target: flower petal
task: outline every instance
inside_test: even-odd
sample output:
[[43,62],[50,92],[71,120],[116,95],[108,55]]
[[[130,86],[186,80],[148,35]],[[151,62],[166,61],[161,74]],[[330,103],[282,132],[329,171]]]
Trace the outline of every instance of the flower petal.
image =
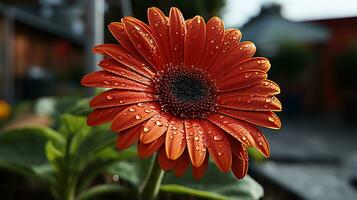
[[231,109],[223,108],[219,108],[218,112],[225,115],[244,121],[264,127],[270,128],[273,129],[278,129],[281,127],[281,123],[279,118],[274,112],[268,111],[261,111],[257,112],[253,111],[247,111]]
[[185,120],[185,128],[187,144],[187,147],[190,159],[193,166],[198,167],[202,164],[205,159],[206,153],[206,148],[205,143],[206,143],[203,133],[204,135],[204,130],[200,125],[198,121],[194,120]]
[[185,149],[186,145],[185,134],[185,130],[183,121],[174,117],[170,120],[170,121],[166,135],[165,147],[166,153],[169,159],[174,160],[178,159],[181,156]]
[[162,113],[154,116],[149,120],[146,122],[142,130],[141,131],[140,141],[144,144],[150,143],[154,141],[165,133],[166,133],[169,123],[168,123],[171,118],[170,114]]
[[206,27],[206,36],[205,43],[204,52],[201,58],[200,65],[201,68],[208,70],[214,61],[221,50],[224,38],[224,23],[221,19],[217,17],[213,17],[207,22]]
[[164,147],[163,147],[159,149],[158,156],[159,164],[161,168],[162,169],[166,171],[169,170],[173,169],[177,164],[179,160],[171,160],[168,158]]
[[280,111],[282,110],[282,106],[279,100],[274,96],[268,96],[252,94],[241,94],[237,93],[235,94],[231,93],[233,94],[220,94],[219,96],[218,103],[219,107],[229,108],[234,109],[242,110],[255,111]]
[[272,96],[276,95],[280,93],[280,89],[278,85],[272,81],[270,80],[265,79],[256,84],[252,86],[229,92],[225,93],[226,94],[234,95],[235,94],[255,94],[267,96]]
[[122,64],[128,67],[132,70],[148,78],[152,78],[155,74],[153,70],[150,69],[150,65],[149,67],[144,61],[134,57],[122,47],[118,45],[108,44],[103,44],[95,47],[93,49],[94,52],[97,53],[108,56],[116,60]]
[[[239,44],[240,40],[241,40],[242,34],[239,29],[226,29],[224,34],[224,38],[222,46],[220,51],[218,55],[217,56],[216,60],[222,58],[220,57],[225,56],[225,52],[227,52]],[[212,74],[213,77],[215,77],[216,73],[218,73],[225,69],[217,66],[220,66],[215,63],[217,62],[215,62],[211,65],[214,66],[209,69],[209,73]]]
[[[133,105],[125,109],[118,114],[115,118],[112,123],[111,129],[115,132],[119,132],[127,129],[137,125],[145,121],[158,113],[160,108],[159,107],[156,103],[152,102],[146,102],[148,103],[143,103],[139,105]],[[142,132],[140,128],[138,132]]]
[[82,78],[81,83],[82,85],[92,87],[107,88],[122,89],[127,90],[140,91],[152,93],[155,91],[152,87],[127,79],[106,71],[96,71],[98,72],[93,72],[88,74]]
[[115,118],[117,114],[126,108],[128,107],[126,106],[119,106],[117,107],[101,108],[93,109],[95,110],[91,113],[89,115],[87,119],[87,124],[90,126],[95,126],[103,124],[111,121]]
[[165,141],[165,137],[163,135],[156,140],[151,143],[145,144],[141,142],[138,142],[137,149],[139,156],[143,158],[147,158],[151,156],[154,153],[163,145]]
[[233,76],[225,76],[223,80],[217,81],[217,85],[219,92],[225,92],[240,89],[254,85],[267,78],[267,74],[265,72],[259,71],[245,71],[247,72],[237,74]]
[[154,101],[155,99],[151,93],[141,92],[122,90],[121,90],[114,89],[103,92],[92,99],[89,103],[90,107],[97,108],[110,107],[124,105],[139,103],[151,101]]
[[125,78],[144,84],[150,86],[151,84],[151,80],[133,71],[129,68],[123,65],[117,61],[113,59],[109,58],[110,59],[103,59],[98,65],[107,71],[122,77]]
[[223,130],[219,128],[215,125],[206,120],[203,120],[199,122],[204,129],[205,130],[206,144],[206,145],[211,156],[215,162],[219,170],[224,173],[228,172],[230,170],[232,161],[232,157],[231,146],[230,147],[228,138]]
[[[226,66],[226,68],[219,68],[222,69],[213,73],[217,79],[218,80],[224,79],[225,76],[232,76],[236,74],[242,73],[246,71],[250,71],[254,70],[266,72],[269,70],[271,65],[268,59],[261,57],[255,57],[246,60],[242,62],[238,62],[234,65]],[[218,62],[216,66],[220,64]]]
[[193,177],[197,180],[200,180],[204,174],[208,166],[209,157],[208,154],[202,164],[198,167],[192,166],[192,173]]
[[213,114],[209,116],[208,115],[207,119],[237,139],[243,144],[246,146],[257,148],[265,157],[269,157],[270,152],[269,145],[265,137],[260,131],[259,129],[252,125],[248,123],[244,122],[240,120],[234,119],[230,117],[219,114]]
[[142,57],[132,43],[125,30],[123,23],[119,22],[112,22],[108,27],[110,31],[115,38],[120,44],[122,46],[129,52],[134,56],[140,59],[142,59]]
[[169,29],[170,39],[171,49],[172,61],[174,65],[180,65],[183,63],[184,59],[184,38],[186,31],[186,26],[184,18],[181,12],[178,8],[173,7],[170,9],[169,18]]
[[139,125],[132,127],[120,133],[119,134],[116,141],[116,147],[119,149],[117,150],[122,150],[126,149],[132,145],[137,142],[140,134],[140,131],[142,124],[139,124]]
[[148,20],[149,24],[152,34],[160,48],[159,47],[160,52],[163,57],[163,61],[165,65],[172,62],[171,50],[169,32],[169,23],[167,17],[157,8],[153,7],[148,9]]
[[141,23],[138,23],[139,20],[130,20],[130,18],[126,17],[123,20],[124,26],[129,37],[132,42],[136,48],[145,59],[153,68],[157,70],[164,69],[162,58],[159,51],[159,47],[156,42],[150,31],[145,28],[147,27],[142,26]]
[[248,171],[248,164],[249,166],[248,158],[249,160],[248,155],[246,150],[240,142],[234,139],[231,139],[231,146],[235,147],[236,148],[232,148],[233,157],[232,160],[232,164],[231,169],[236,178],[240,179],[244,178]]
[[210,69],[211,70],[217,68],[226,70],[228,68],[232,69],[231,67],[236,65],[247,59],[251,58],[254,54],[256,50],[256,49],[255,45],[251,42],[247,41],[240,43],[234,47],[227,51],[220,57],[215,60]]
[[187,23],[187,32],[185,36],[184,57],[184,65],[188,67],[192,66],[196,66],[197,67],[199,65],[200,59],[203,53],[205,42],[206,27],[204,19],[200,16],[196,16],[191,20]]
[[185,154],[182,155],[179,159],[177,165],[176,164],[174,171],[175,169],[175,174],[178,178],[179,177],[183,176],[188,167],[190,163],[190,161],[189,157],[186,152]]

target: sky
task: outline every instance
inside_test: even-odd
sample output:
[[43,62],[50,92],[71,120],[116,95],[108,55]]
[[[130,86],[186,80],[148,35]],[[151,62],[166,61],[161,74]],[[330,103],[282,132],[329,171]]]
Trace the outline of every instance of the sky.
[[263,5],[273,3],[277,3],[282,5],[282,12],[283,16],[291,20],[296,21],[300,21],[318,19],[337,18],[346,17],[357,16],[357,0],[226,0],[226,5],[222,12],[222,16],[225,21],[226,27],[240,26],[247,22],[250,18],[259,14],[260,8]]

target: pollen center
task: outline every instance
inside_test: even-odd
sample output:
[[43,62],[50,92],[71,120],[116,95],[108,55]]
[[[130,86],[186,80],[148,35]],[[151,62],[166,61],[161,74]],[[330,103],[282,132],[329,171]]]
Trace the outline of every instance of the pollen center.
[[180,118],[193,118],[204,117],[211,113],[216,112],[217,108],[215,82],[211,80],[207,73],[197,68],[181,66],[171,66],[164,71],[159,73],[156,78],[155,81],[156,94],[162,110]]

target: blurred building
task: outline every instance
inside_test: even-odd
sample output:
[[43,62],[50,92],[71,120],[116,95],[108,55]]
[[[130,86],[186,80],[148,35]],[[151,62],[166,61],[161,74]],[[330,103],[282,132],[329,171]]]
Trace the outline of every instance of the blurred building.
[[356,107],[356,98],[352,91],[356,89],[357,84],[352,74],[356,74],[357,64],[356,58],[357,48],[357,18],[333,19],[329,19],[314,21],[297,22],[286,19],[281,15],[281,6],[273,5],[267,7],[263,7],[259,15],[253,18],[246,24],[242,27],[243,39],[253,41],[257,46],[258,54],[267,56],[271,59],[272,65],[272,79],[277,81],[282,87],[282,97],[285,107],[285,114],[329,113],[340,111],[344,112],[344,107]]

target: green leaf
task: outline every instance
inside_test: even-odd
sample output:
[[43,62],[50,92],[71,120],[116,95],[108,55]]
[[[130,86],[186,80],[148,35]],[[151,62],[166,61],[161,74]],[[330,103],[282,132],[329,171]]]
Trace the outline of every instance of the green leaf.
[[90,127],[86,125],[86,118],[81,116],[76,116],[68,114],[63,114],[61,117],[60,121],[60,125],[59,132],[63,134],[65,137],[69,137],[72,135],[79,135],[82,137],[84,137],[90,131]]
[[221,195],[211,192],[199,190],[194,189],[179,185],[171,184],[166,184],[168,185],[163,185],[160,187],[160,191],[163,192],[172,193],[189,195],[198,197],[206,199],[219,200],[228,200],[231,198]]
[[52,166],[56,171],[59,170],[58,162],[57,162],[59,158],[63,157],[64,156],[63,152],[59,149],[55,147],[52,141],[48,141],[45,148],[46,149],[46,153],[48,161],[50,162]]
[[0,134],[0,166],[4,167],[19,173],[35,178],[46,181],[52,180],[52,171],[47,159],[45,148],[47,141],[55,138],[57,142],[62,140],[59,134],[53,130],[48,128],[38,127],[33,127],[31,128],[25,128],[9,130],[4,133]]
[[198,181],[195,180],[192,175],[190,169],[186,172],[185,176],[178,178],[171,173],[166,173],[162,184],[170,184],[183,185],[189,188],[196,190],[214,193],[224,196],[229,199],[252,200],[256,200],[262,197],[264,193],[262,187],[255,181],[251,177],[247,176],[241,180],[237,180],[231,173],[227,174],[222,174],[214,165],[211,161],[206,172],[202,179]]

